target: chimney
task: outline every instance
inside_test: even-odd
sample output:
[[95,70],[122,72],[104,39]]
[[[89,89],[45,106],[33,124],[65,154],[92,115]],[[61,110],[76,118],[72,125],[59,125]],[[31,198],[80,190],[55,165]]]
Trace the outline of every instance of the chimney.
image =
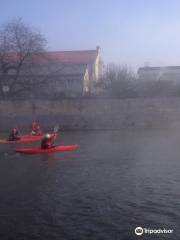
[[96,46],[96,50],[99,54],[100,50],[100,46]]

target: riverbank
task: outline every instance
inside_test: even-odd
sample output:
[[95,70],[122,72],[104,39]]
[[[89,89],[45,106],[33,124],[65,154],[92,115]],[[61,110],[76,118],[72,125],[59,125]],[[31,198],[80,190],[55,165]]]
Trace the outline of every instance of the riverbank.
[[45,100],[7,101],[0,101],[0,108],[1,116],[0,121],[1,131],[5,131],[15,125],[23,129],[27,129],[33,119],[38,119],[47,130],[56,124],[60,124],[62,130],[113,130],[127,128],[165,128],[178,123],[180,119],[180,98],[136,98],[134,99],[75,99],[49,100],[43,101]]

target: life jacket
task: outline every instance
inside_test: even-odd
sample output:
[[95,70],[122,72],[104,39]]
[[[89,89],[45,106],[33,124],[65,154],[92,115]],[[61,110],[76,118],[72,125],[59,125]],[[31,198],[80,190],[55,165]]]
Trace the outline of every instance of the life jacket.
[[32,134],[35,135],[41,135],[42,133],[41,129],[38,123],[37,122],[33,122],[32,125]]
[[18,135],[18,130],[16,128],[12,128],[10,132],[11,135],[16,136]]
[[32,125],[32,130],[34,130],[35,131],[38,127],[39,126],[37,122],[33,122]]
[[9,139],[11,141],[15,140],[19,140],[20,138],[20,136],[18,136],[19,134],[18,130],[16,128],[12,128],[10,132],[8,140]]
[[49,138],[44,137],[42,140],[41,144],[41,148],[44,149],[52,148],[54,146],[54,142],[56,137],[57,136],[53,135]]

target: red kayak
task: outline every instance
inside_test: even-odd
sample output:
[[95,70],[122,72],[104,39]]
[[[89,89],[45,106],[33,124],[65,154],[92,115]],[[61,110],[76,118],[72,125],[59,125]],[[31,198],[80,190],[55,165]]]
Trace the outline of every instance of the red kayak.
[[18,139],[20,140],[10,141],[6,139],[0,139],[0,144],[15,144],[19,143],[17,144],[31,143],[36,142],[41,140],[43,136],[35,136],[28,134],[30,135],[22,135],[20,139]]
[[34,148],[28,148],[16,149],[16,152],[20,153],[33,154],[45,153],[49,153],[61,151],[70,151],[75,150],[79,147],[76,143],[75,145],[58,146],[56,146],[48,149]]
[[42,138],[44,135],[43,134],[39,135],[25,134],[26,135],[22,135],[21,137],[26,138]]

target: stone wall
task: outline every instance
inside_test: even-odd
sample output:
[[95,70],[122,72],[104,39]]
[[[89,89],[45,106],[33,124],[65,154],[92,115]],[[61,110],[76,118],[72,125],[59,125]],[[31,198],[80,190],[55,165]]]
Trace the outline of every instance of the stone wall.
[[157,127],[157,128],[170,126],[172,124],[180,122],[180,98],[155,98],[151,99],[145,98],[140,98],[136,99],[80,99],[78,100],[70,99],[55,101],[34,100],[32,101],[0,101],[0,131],[6,130],[13,126],[17,126],[22,129],[27,129],[33,119],[38,119],[42,124],[44,128],[49,128],[58,123],[62,129],[68,130],[85,129],[107,129],[134,128]]

